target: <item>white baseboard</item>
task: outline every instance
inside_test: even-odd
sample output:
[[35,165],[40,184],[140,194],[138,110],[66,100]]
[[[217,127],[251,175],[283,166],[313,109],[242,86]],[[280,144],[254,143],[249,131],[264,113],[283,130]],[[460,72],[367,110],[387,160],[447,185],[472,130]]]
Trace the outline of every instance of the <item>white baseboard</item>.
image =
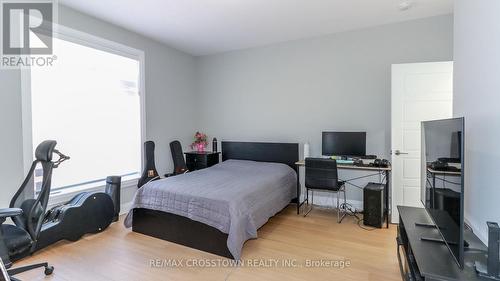
[[488,233],[483,231],[484,227],[483,226],[483,230],[475,221],[465,219],[465,223],[469,225],[473,232],[484,244],[488,245]]
[[[314,205],[315,205],[327,208],[336,208],[337,201],[336,196],[338,194],[331,193],[331,195],[330,195],[326,193],[318,194],[320,193],[315,192],[314,199]],[[357,211],[362,211],[363,209],[363,202],[358,200],[354,200],[346,199],[347,203],[353,206],[356,210]],[[301,200],[302,202],[305,198],[302,194],[301,196]],[[310,194],[309,201],[311,200],[311,192]],[[341,202],[342,204],[343,200],[341,197]]]
[[129,201],[131,202],[123,203],[121,204],[120,209],[120,215],[122,215],[127,214],[132,206],[132,201]]
[[[336,199],[335,195],[331,196],[316,193],[314,197],[314,205],[326,208],[336,208]],[[131,200],[130,202],[122,203],[120,207],[120,215],[123,215],[128,213],[132,206],[133,202]],[[362,211],[363,209],[363,202],[358,200],[349,200],[348,198],[347,203],[353,206],[356,210],[357,211]],[[302,201],[306,198],[302,196]]]

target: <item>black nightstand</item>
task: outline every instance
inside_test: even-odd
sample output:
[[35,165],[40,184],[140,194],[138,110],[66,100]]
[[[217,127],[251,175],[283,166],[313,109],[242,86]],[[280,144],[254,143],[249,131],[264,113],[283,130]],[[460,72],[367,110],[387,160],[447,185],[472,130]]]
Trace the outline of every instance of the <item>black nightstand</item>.
[[219,163],[219,156],[220,152],[215,152],[207,151],[203,152],[191,151],[192,152],[187,152],[185,153],[186,157],[186,164],[189,171],[193,171],[203,169],[214,165]]

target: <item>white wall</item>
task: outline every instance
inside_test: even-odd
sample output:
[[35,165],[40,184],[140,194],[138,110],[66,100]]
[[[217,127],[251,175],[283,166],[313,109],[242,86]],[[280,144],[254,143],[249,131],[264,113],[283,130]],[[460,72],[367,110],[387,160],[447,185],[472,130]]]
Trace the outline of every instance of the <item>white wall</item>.
[[486,242],[487,238],[487,232],[486,221],[500,222],[500,183],[498,179],[500,172],[500,56],[500,26],[498,22],[500,15],[500,1],[494,0],[482,0],[478,1],[462,0],[455,1],[454,56],[455,61],[454,80],[454,115],[459,116],[465,116],[466,136],[465,146],[466,150],[465,183],[465,217],[479,237]]
[[0,70],[0,146],[3,150],[1,154],[2,158],[0,161],[0,178],[2,182],[0,185],[0,208],[8,207],[11,198],[23,180],[24,167],[23,166],[23,150],[22,127],[21,101],[20,72],[9,70]]
[[[390,149],[390,130],[391,64],[452,60],[453,15],[447,15],[302,40],[198,58],[198,89],[201,127],[210,136],[225,140],[267,141],[311,143],[311,155],[321,155],[321,132],[327,130],[354,130],[367,131],[367,153],[388,158]],[[350,187],[349,199],[361,200],[361,191]],[[360,175],[345,172],[341,174],[344,179]]]
[[[156,164],[160,173],[171,172],[173,168],[168,144],[171,140],[178,139],[185,144],[191,142],[191,136],[196,129],[196,119],[191,118],[195,112],[193,105],[195,101],[195,61],[194,57],[129,31],[83,14],[63,6],[59,6],[59,23],[63,25],[135,48],[145,51],[146,60],[145,64],[146,108],[146,129],[147,139],[156,141]],[[11,70],[0,70],[0,145],[3,149],[0,165],[0,177],[2,181],[0,195],[0,206],[6,206],[24,178],[22,144],[21,85],[19,71]],[[135,189],[127,189],[122,192],[122,202],[127,202],[131,200]]]

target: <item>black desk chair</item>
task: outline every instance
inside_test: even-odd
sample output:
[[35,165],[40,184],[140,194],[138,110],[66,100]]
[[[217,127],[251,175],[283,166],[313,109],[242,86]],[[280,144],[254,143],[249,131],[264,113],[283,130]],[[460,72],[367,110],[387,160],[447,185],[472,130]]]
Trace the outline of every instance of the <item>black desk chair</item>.
[[181,144],[178,140],[170,142],[170,146],[171,152],[174,165],[174,170],[173,175],[183,174],[184,173],[188,172],[188,169],[185,160]]
[[304,214],[304,218],[313,209],[314,190],[328,191],[337,193],[337,206],[338,218],[337,222],[341,223],[346,214],[345,210],[341,215],[341,208],[339,195],[342,191],[344,201],[343,205],[345,208],[346,199],[345,186],[345,182],[338,180],[337,162],[335,160],[318,158],[305,158],[305,176],[306,198],[307,203],[309,206],[309,190],[312,190],[311,204],[311,208]]
[[[46,263],[41,263],[10,269],[12,262],[18,260],[31,254],[35,251],[37,242],[45,215],[50,193],[52,172],[61,163],[69,158],[65,156],[55,149],[56,141],[43,141],[36,149],[35,155],[36,159],[33,163],[25,180],[10,202],[9,208],[0,210],[0,257],[4,263],[10,276],[15,275],[30,270],[43,267],[46,275],[52,274],[54,268]],[[43,173],[42,183],[38,192],[35,195],[34,184],[34,173],[39,163],[42,167]],[[52,157],[53,153],[58,154],[60,158],[56,161],[52,163]],[[4,223],[8,217],[12,218],[14,225]],[[9,277],[13,280],[17,280],[15,277]]]

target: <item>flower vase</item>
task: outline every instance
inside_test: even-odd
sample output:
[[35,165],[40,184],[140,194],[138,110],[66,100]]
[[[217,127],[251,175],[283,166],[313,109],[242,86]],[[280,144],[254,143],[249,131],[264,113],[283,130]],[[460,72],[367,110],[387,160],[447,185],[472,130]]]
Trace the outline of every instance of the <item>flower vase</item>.
[[204,144],[200,143],[199,142],[196,146],[198,152],[203,152],[205,151],[205,147]]

